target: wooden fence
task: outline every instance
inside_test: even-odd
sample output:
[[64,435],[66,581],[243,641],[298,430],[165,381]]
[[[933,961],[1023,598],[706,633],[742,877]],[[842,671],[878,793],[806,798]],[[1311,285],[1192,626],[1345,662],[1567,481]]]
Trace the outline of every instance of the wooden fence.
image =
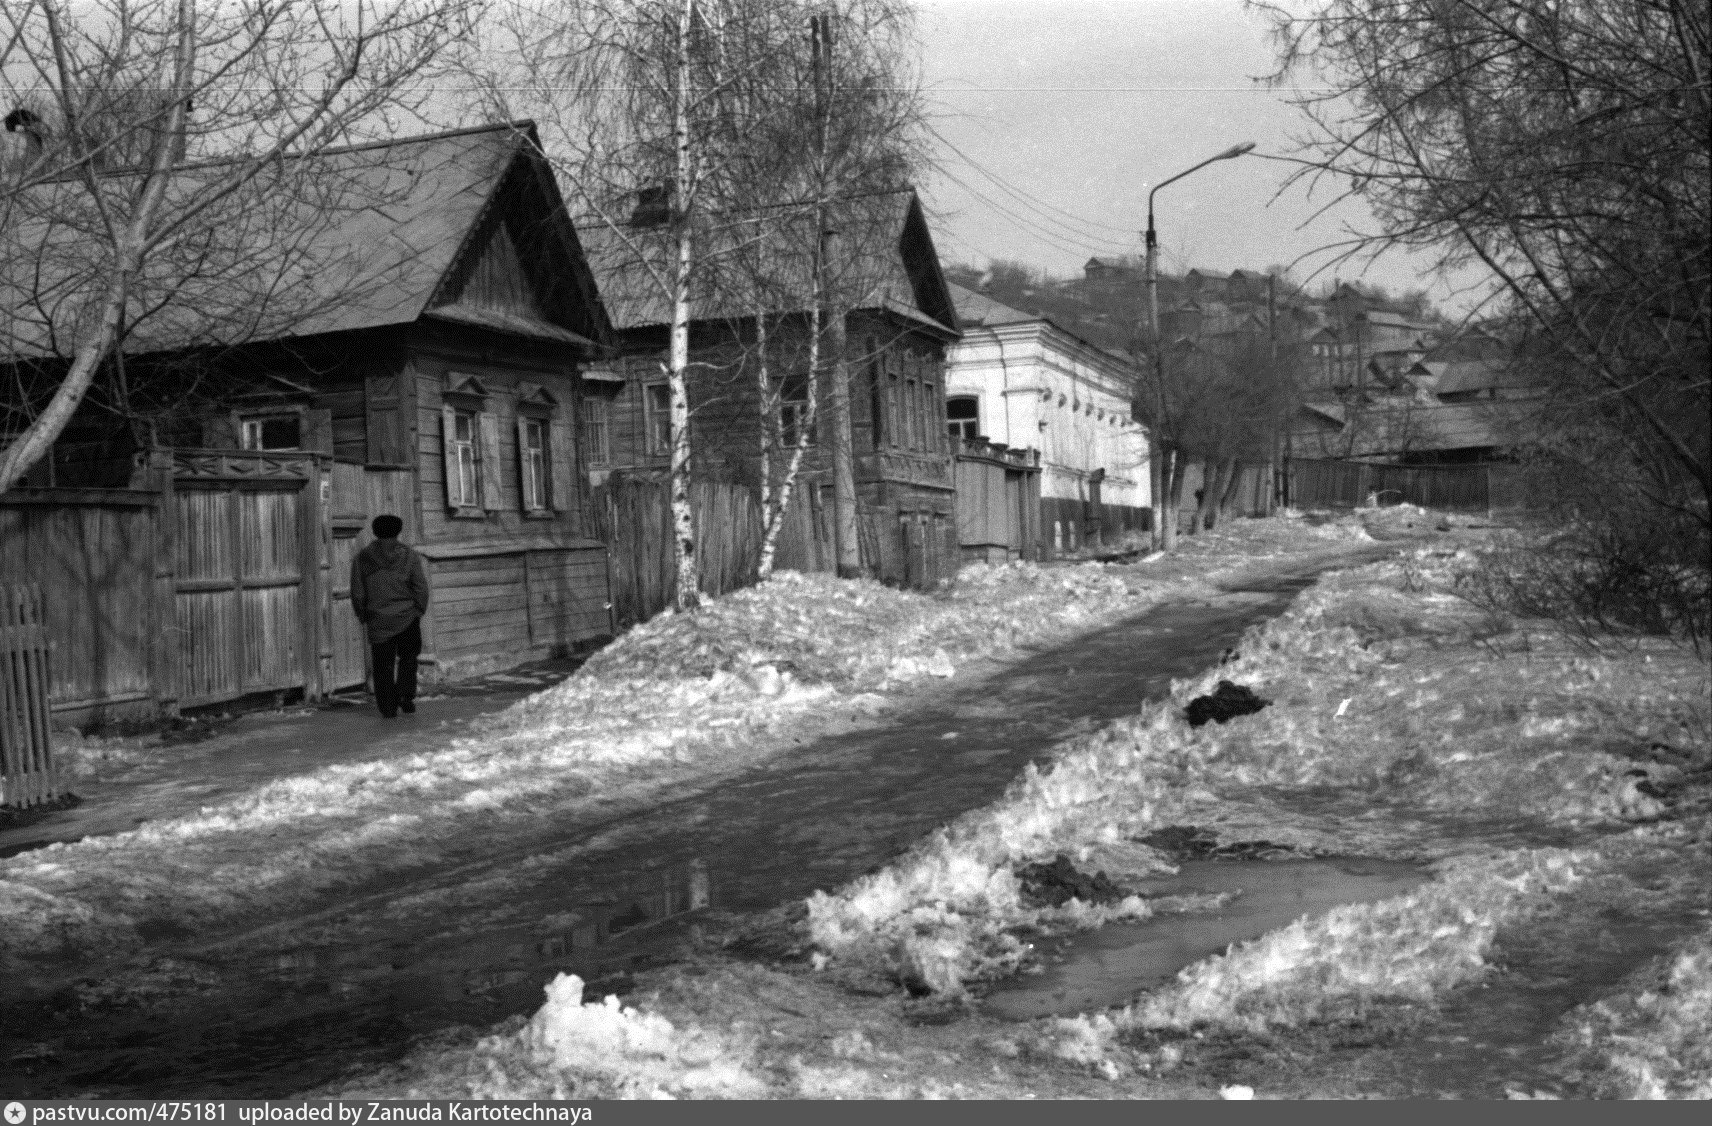
[[39,585],[43,617],[49,625],[53,656],[49,688],[51,712],[103,720],[130,713],[153,715],[171,682],[171,664],[180,647],[172,610],[171,559],[162,557],[166,545],[161,526],[162,493],[158,490],[14,489],[0,496],[0,575]]
[[58,798],[59,788],[52,760],[49,718],[49,648],[41,594],[34,584],[0,587],[0,806],[25,807]]
[[1402,466],[1338,460],[1294,459],[1290,460],[1287,503],[1298,508],[1352,508],[1369,504],[1371,500],[1381,504],[1408,503],[1439,510],[1487,513],[1491,506],[1491,475],[1494,467],[1481,465],[1459,466]]
[[[668,481],[663,478],[616,476],[595,490],[593,510],[597,536],[608,543],[611,557],[611,595],[616,623],[620,629],[648,619],[672,602],[676,591],[675,556]],[[753,493],[739,485],[716,482],[694,482],[691,496],[697,541],[699,590],[715,596],[755,583],[762,535],[761,514]]]

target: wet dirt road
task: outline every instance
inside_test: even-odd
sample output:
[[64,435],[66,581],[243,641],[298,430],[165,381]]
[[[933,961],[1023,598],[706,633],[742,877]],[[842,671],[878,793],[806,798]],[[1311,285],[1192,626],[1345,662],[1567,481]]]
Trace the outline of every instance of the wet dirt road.
[[925,833],[1000,796],[1017,773],[1064,738],[1102,725],[1164,695],[1171,679],[1205,670],[1251,625],[1277,614],[1324,569],[1372,560],[1393,549],[1382,545],[1253,575],[1206,601],[1166,605],[1021,662],[881,727],[822,739],[734,779],[603,825],[569,824],[539,847],[404,880],[305,917],[220,936],[156,933],[147,959],[42,996],[6,999],[0,1037],[0,1070],[13,1097],[279,1097],[397,1057],[421,1036],[488,1024],[539,1007],[542,985],[563,970],[621,990],[627,970],[669,961],[700,906],[744,913],[766,909],[877,868]]

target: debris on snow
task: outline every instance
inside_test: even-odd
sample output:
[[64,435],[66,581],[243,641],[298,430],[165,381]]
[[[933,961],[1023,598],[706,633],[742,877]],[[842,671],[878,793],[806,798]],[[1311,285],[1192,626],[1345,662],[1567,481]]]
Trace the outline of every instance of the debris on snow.
[[1101,870],[1091,876],[1075,868],[1066,854],[1058,853],[1050,864],[1035,863],[1023,866],[1016,872],[1022,884],[1023,900],[1031,906],[1061,907],[1074,898],[1088,904],[1110,903],[1123,899],[1126,893]]
[[1269,705],[1270,701],[1262,699],[1246,686],[1239,686],[1228,680],[1220,680],[1214,693],[1192,699],[1186,709],[1186,719],[1191,727],[1200,727],[1209,722],[1223,724],[1234,718],[1258,712]]

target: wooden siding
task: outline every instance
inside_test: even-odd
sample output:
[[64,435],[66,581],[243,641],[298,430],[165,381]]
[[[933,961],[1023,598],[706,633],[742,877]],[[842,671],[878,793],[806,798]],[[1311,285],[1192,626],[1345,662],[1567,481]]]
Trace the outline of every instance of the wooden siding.
[[[420,542],[449,545],[473,539],[488,540],[507,536],[552,539],[569,547],[584,536],[580,521],[586,495],[586,471],[581,462],[576,423],[577,380],[564,355],[548,349],[518,349],[503,362],[447,347],[419,353],[412,366],[415,405],[413,434],[420,499]],[[482,437],[482,508],[475,513],[448,509],[442,414],[448,372],[475,375],[487,393],[478,401],[459,399],[492,421],[478,426]],[[518,383],[527,381],[544,389],[557,404],[552,419],[549,475],[561,490],[574,490],[574,496],[556,499],[548,513],[525,513],[517,445]]]
[[154,694],[157,648],[167,636],[156,614],[157,517],[160,493],[92,490],[15,490],[0,497],[0,575],[40,585],[51,644],[49,699],[54,712],[141,706],[148,712]]

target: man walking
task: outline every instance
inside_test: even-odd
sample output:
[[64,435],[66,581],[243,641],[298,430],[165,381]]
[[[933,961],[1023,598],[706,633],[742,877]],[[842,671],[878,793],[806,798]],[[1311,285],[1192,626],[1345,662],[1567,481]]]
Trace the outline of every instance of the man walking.
[[404,522],[394,514],[376,516],[371,526],[376,539],[353,558],[350,577],[351,605],[359,621],[365,625],[371,648],[375,700],[383,718],[394,718],[399,710],[413,714],[417,680],[417,664],[422,645],[420,621],[429,603],[429,587],[421,555],[397,540]]

